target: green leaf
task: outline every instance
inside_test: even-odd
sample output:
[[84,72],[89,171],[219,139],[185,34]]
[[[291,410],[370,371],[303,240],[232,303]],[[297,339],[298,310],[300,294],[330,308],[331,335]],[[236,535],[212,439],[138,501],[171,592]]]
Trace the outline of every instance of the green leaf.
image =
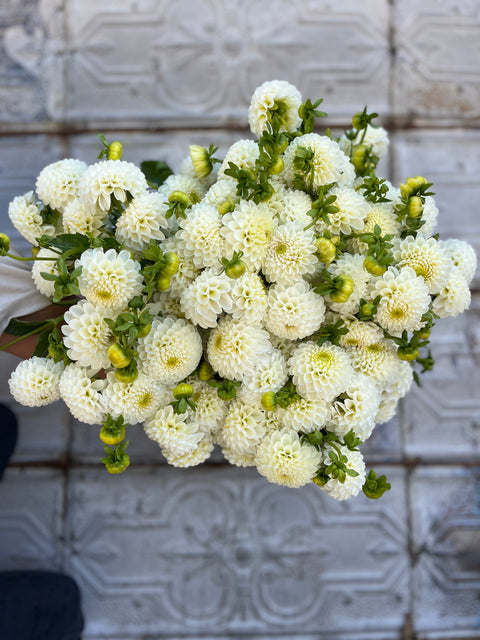
[[38,336],[38,337],[36,346],[32,356],[45,357],[49,354],[48,353],[50,332],[45,331]]
[[74,253],[82,253],[89,248],[90,244],[88,237],[79,233],[73,234],[61,234],[53,238],[49,236],[42,236],[39,241],[40,246],[59,249],[63,252],[68,251],[75,250]]
[[23,336],[27,334],[32,332],[37,329],[39,330],[46,327],[46,321],[34,321],[28,322],[19,320],[16,318],[12,318],[4,331],[10,335],[17,336]]
[[157,188],[162,185],[169,176],[173,174],[173,172],[169,166],[163,161],[155,161],[145,161],[141,163],[140,167],[146,178],[149,183]]

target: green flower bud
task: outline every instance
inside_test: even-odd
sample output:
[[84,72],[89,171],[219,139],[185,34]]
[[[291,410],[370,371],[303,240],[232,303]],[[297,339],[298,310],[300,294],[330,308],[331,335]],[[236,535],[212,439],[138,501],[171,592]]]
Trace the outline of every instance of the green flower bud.
[[232,212],[235,208],[235,203],[233,199],[232,198],[228,198],[228,199],[220,203],[217,207],[217,208],[219,212],[222,216],[226,214],[227,213]]
[[362,173],[366,168],[366,160],[369,152],[369,148],[364,144],[360,144],[354,148],[351,161],[357,173]]
[[421,198],[418,196],[413,196],[409,198],[407,209],[407,213],[410,218],[416,218],[421,215],[423,208],[423,204]]
[[203,381],[207,381],[208,380],[212,377],[213,373],[213,369],[209,363],[205,360],[203,360],[200,365],[197,372],[198,378]]
[[362,128],[362,119],[363,113],[361,112],[357,112],[352,118],[352,126],[353,128],[358,130]]
[[284,163],[283,159],[279,156],[277,156],[274,162],[269,168],[269,173],[270,175],[274,175],[278,174],[282,172],[284,168]]
[[363,268],[369,273],[376,276],[381,276],[387,271],[387,267],[381,263],[378,259],[368,254],[363,263]]
[[316,253],[319,261],[324,263],[328,266],[334,259],[336,255],[336,248],[334,243],[329,239],[324,237],[320,237],[315,241],[315,245],[317,249]]
[[192,162],[194,170],[198,178],[205,178],[211,173],[212,169],[212,163],[207,149],[201,146],[197,145],[189,145],[189,152]]
[[193,388],[190,384],[186,383],[179,383],[173,390],[173,395],[176,400],[179,400],[183,398],[190,398],[194,392]]
[[169,195],[168,200],[171,204],[175,203],[180,205],[184,208],[188,207],[190,203],[190,199],[188,195],[181,191],[175,190]]
[[165,252],[163,255],[163,262],[162,275],[169,277],[173,276],[178,270],[180,262],[178,257],[175,253],[169,252]]
[[375,306],[371,303],[364,303],[360,308],[361,314],[365,317],[372,317],[375,310]]
[[419,355],[419,348],[410,346],[400,346],[397,351],[397,354],[400,360],[407,361],[412,361],[416,359]]
[[128,366],[131,361],[131,357],[126,354],[124,350],[117,342],[111,344],[107,352],[107,356],[111,363],[115,368],[123,368]]
[[412,177],[406,179],[405,184],[400,184],[400,189],[402,197],[408,197],[417,192],[423,185],[428,184],[428,181],[424,177],[420,176]]
[[101,429],[99,435],[100,439],[104,444],[109,445],[115,445],[121,443],[125,436],[125,427],[109,427],[104,425]]
[[261,398],[261,402],[262,406],[265,411],[273,411],[276,407],[276,401],[275,396],[276,396],[275,392],[271,391],[264,393]]
[[4,233],[0,233],[0,255],[5,255],[8,253],[10,246],[10,241],[9,237],[5,234]]
[[162,292],[167,290],[170,285],[170,277],[169,277],[165,275],[161,274],[155,279],[155,284],[157,291]]
[[354,289],[354,283],[352,279],[348,276],[343,274],[338,276],[334,280],[336,289],[330,293],[330,299],[335,303],[341,303],[346,302],[352,293]]
[[114,141],[108,145],[106,155],[107,155],[107,159],[112,160],[120,160],[123,155],[123,148],[122,144],[118,141]]

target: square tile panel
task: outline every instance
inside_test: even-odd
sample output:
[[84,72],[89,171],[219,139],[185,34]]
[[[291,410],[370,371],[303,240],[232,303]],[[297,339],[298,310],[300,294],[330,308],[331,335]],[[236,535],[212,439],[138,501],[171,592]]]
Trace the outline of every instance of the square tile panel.
[[414,566],[413,583],[413,614],[414,628],[419,639],[452,638],[479,638],[480,631],[480,466],[467,468],[457,467],[420,467],[413,472],[410,482]]
[[155,637],[241,635],[263,637],[313,634],[322,638],[397,638],[408,606],[408,566],[404,476],[399,468],[380,468],[392,481],[394,488],[379,501],[370,501],[362,495],[347,503],[334,502],[313,485],[296,491],[269,484],[252,470],[205,466],[181,471],[173,468],[133,469],[115,478],[95,470],[74,470],[70,473],[67,521],[67,568],[81,586],[87,623],[86,636],[151,635]]

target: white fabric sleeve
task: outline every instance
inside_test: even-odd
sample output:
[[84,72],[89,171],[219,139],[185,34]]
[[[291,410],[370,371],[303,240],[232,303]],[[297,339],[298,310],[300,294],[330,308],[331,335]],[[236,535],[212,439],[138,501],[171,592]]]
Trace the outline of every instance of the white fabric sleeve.
[[46,307],[51,303],[49,299],[40,293],[37,289],[32,278],[30,265],[7,257],[0,257],[0,333],[2,333],[10,320],[14,317],[18,317],[38,311]]

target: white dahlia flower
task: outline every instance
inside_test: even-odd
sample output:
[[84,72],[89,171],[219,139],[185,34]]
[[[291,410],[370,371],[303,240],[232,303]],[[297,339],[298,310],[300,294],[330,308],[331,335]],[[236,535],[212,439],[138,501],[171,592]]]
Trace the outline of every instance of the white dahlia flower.
[[279,431],[271,431],[263,440],[256,450],[255,463],[259,473],[265,477],[270,482],[294,488],[303,486],[312,481],[321,463],[322,455],[313,447],[307,444],[302,444],[298,435],[293,429],[283,429]]
[[213,368],[221,377],[236,380],[240,380],[267,354],[271,351],[272,347],[267,332],[258,325],[254,324],[247,324],[241,321],[236,321],[228,316],[219,321],[217,327],[210,332],[207,348],[207,358]]
[[395,348],[391,342],[382,339],[375,343],[370,344],[366,346],[358,346],[349,348],[348,351],[353,366],[356,371],[363,373],[371,378],[383,389],[390,385],[398,371],[398,359]]
[[188,285],[182,293],[180,299],[181,308],[186,318],[203,328],[211,328],[216,327],[218,316],[224,312],[232,309],[232,300],[231,296],[232,280],[224,273],[218,275],[218,269],[210,268],[202,271],[192,283]]
[[325,315],[325,304],[322,297],[314,292],[308,283],[302,281],[287,287],[278,284],[270,287],[268,293],[268,307],[264,322],[266,329],[281,338],[287,338],[293,340],[300,339],[310,335],[320,328]]
[[153,415],[160,405],[164,392],[164,388],[158,381],[151,377],[140,371],[137,378],[133,381],[128,383],[121,382],[116,379],[114,372],[110,371],[107,375],[107,383],[103,391],[103,395],[107,409],[114,419],[122,415],[127,423],[134,424],[143,422]]
[[263,393],[269,391],[277,392],[286,382],[288,377],[288,371],[285,357],[277,349],[272,349],[271,353],[264,356],[256,365],[256,366],[246,373],[244,377],[241,392],[247,396],[259,401]]
[[259,270],[277,225],[277,220],[265,203],[256,204],[251,201],[242,200],[234,211],[223,215],[222,233],[225,238],[225,246],[227,257],[231,257],[235,251],[243,251],[242,259],[251,270]]
[[400,266],[407,266],[412,268],[416,272],[417,276],[422,276],[430,293],[434,294],[439,292],[444,285],[448,277],[451,266],[451,261],[449,257],[448,252],[444,250],[442,242],[439,242],[433,238],[427,238],[420,236],[415,237],[409,236],[398,244],[393,253],[395,258]]
[[90,234],[94,237],[98,237],[106,213],[98,207],[89,205],[78,197],[68,202],[64,209],[62,219],[64,229],[66,233],[73,233]]
[[302,148],[312,152],[311,166],[312,170],[308,173],[304,175],[304,183],[310,189],[315,190],[319,187],[334,182],[339,182],[342,173],[346,168],[347,163],[350,164],[348,160],[336,142],[332,140],[327,136],[321,136],[315,133],[310,133],[297,137],[293,140],[285,152],[284,157],[285,168],[282,175],[289,186],[292,186],[296,174],[300,172],[294,167],[294,162],[298,149]]
[[322,399],[304,398],[300,397],[288,405],[288,407],[284,409],[280,407],[276,408],[275,413],[281,425],[299,432],[307,433],[324,427],[330,415],[330,403]]
[[[55,282],[44,278],[41,273],[47,273],[58,277],[59,273],[57,265],[57,260],[59,254],[47,248],[41,248],[36,257],[43,259],[34,261],[32,268],[32,278],[36,286],[40,293],[50,298],[54,297],[55,287]],[[51,262],[43,258],[52,258]]]
[[423,207],[422,216],[424,223],[418,231],[419,235],[423,236],[427,238],[433,235],[437,225],[437,220],[439,212],[434,199],[432,196],[425,196],[425,202]]
[[460,271],[467,284],[470,284],[475,274],[477,263],[477,258],[473,247],[466,242],[456,239],[448,239],[441,244],[443,248],[449,256],[453,266]]
[[346,322],[345,325],[348,330],[348,333],[340,337],[340,345],[347,348],[352,347],[361,347],[363,348],[383,340],[383,332],[378,325],[373,322],[360,321],[355,319],[355,320]]
[[314,272],[318,260],[315,254],[316,250],[313,233],[309,230],[305,232],[295,221],[278,226],[273,235],[262,262],[262,271],[269,282],[275,282],[287,286],[301,280],[303,276]]
[[257,142],[249,139],[242,139],[235,142],[228,150],[218,172],[218,179],[221,180],[230,177],[225,175],[225,170],[229,168],[230,161],[241,169],[253,169],[260,154],[259,148]]
[[196,328],[190,323],[185,320],[171,317],[153,319],[151,329],[148,335],[138,341],[138,351],[144,370],[155,379],[165,384],[171,384],[178,383],[193,372],[197,366],[202,355],[202,344],[200,336]]
[[218,397],[217,389],[210,386],[206,382],[195,380],[191,382],[194,392],[192,398],[196,406],[195,411],[195,419],[198,423],[203,431],[207,433],[214,432],[218,430],[222,424],[225,416],[226,408],[226,403]]
[[262,280],[258,274],[247,271],[234,282],[231,292],[231,296],[233,304],[231,311],[232,317],[237,320],[241,320],[247,323],[261,323],[264,317],[267,309],[267,294],[265,286]]
[[97,371],[110,366],[110,362],[107,355],[107,351],[113,340],[111,331],[104,319],[105,313],[100,311],[86,300],[81,300],[75,305],[70,307],[66,312],[64,318],[66,323],[61,327],[64,337],[63,341],[70,359],[77,362],[79,366],[90,368]]
[[379,407],[381,395],[377,385],[369,378],[362,374],[355,374],[344,392],[334,400],[328,425],[328,429],[339,436],[344,436],[351,430],[364,442],[371,434],[375,426],[375,418]]
[[21,196],[17,196],[9,203],[8,214],[11,221],[16,230],[32,245],[38,246],[38,240],[43,234],[54,236],[56,231],[54,225],[45,223],[40,213],[39,207],[35,202],[33,190]]
[[329,225],[321,221],[317,223],[316,228],[320,233],[328,229],[333,235],[357,233],[362,231],[364,227],[364,220],[367,216],[370,208],[370,205],[360,193],[351,187],[343,186],[345,187],[335,187],[329,190],[328,195],[336,196],[336,200],[332,203],[339,209],[336,213],[328,213]]
[[118,253],[113,248],[104,252],[103,248],[87,249],[75,263],[75,267],[82,267],[82,271],[78,278],[80,292],[90,302],[100,310],[107,312],[121,312],[133,297],[141,294],[143,287],[143,279],[140,273],[140,264],[132,259],[128,251],[123,250]]
[[394,396],[397,398],[401,398],[405,396],[410,389],[414,379],[413,374],[413,369],[411,363],[407,361],[403,361],[399,360],[397,371],[394,379],[390,385],[385,389],[384,394]]
[[258,404],[250,403],[238,398],[234,398],[228,406],[220,434],[220,439],[224,446],[238,453],[251,452],[260,442],[264,436],[266,431],[265,423],[265,413]]
[[328,402],[332,400],[346,389],[353,375],[353,371],[349,356],[345,350],[327,342],[320,346],[311,341],[299,345],[293,353],[289,361],[289,366],[293,379],[294,384],[300,394],[308,398],[323,399]]
[[282,224],[290,222],[296,222],[302,228],[307,227],[312,221],[312,217],[307,215],[312,207],[312,199],[306,192],[293,189],[286,189],[284,191],[280,210],[278,213],[279,222]]
[[389,267],[382,277],[376,281],[374,297],[378,292],[380,299],[375,317],[376,322],[394,336],[400,337],[404,330],[411,332],[418,330],[424,325],[422,317],[428,310],[431,300],[428,288],[422,278],[417,276],[411,267],[398,268],[394,267]]
[[16,401],[25,406],[38,407],[52,403],[60,398],[60,392],[59,387],[60,377],[64,369],[63,363],[55,363],[50,359],[35,356],[29,359],[21,361],[20,363],[12,373],[8,381],[10,392]]
[[279,126],[279,131],[294,132],[302,121],[297,111],[302,103],[302,97],[299,91],[291,84],[285,81],[274,80],[265,82],[256,89],[252,97],[248,112],[248,120],[250,128],[253,134],[260,138],[267,127],[274,119]]
[[192,206],[188,213],[187,217],[179,220],[179,225],[182,229],[176,234],[185,242],[185,253],[190,257],[197,268],[219,266],[220,261],[225,253],[225,240],[221,233],[222,223],[222,217],[215,206],[202,203]]
[[224,175],[223,179],[217,181],[209,188],[202,201],[204,203],[215,207],[219,210],[224,207],[226,202],[230,205],[236,205],[240,199],[237,195],[237,181],[234,179]]
[[74,363],[67,366],[61,375],[59,388],[61,397],[74,417],[78,420],[87,424],[99,424],[106,418],[106,409],[104,399],[101,392],[107,381],[100,379],[92,380],[88,374],[86,369]]
[[[346,447],[340,446],[341,454],[347,458],[345,464],[347,468],[357,472],[358,476],[351,476],[347,474],[344,483],[340,482],[340,480],[331,478],[322,488],[329,496],[337,500],[342,501],[357,495],[361,491],[366,479],[366,474],[365,465],[362,454],[358,451],[351,451]],[[326,446],[324,458],[324,465],[328,466],[331,461],[328,455],[330,449]]]
[[156,441],[162,448],[164,454],[167,452],[173,456],[182,456],[192,452],[196,448],[205,434],[198,423],[195,419],[191,419],[190,412],[182,414],[176,414],[171,404],[159,408],[145,423],[144,426],[145,431],[149,438]]
[[[373,233],[376,224],[380,227],[382,236],[389,235],[397,236],[400,232],[401,226],[394,211],[391,203],[369,203],[369,209],[364,221],[363,233]],[[358,252],[366,253],[369,246],[356,239],[352,242]]]
[[375,424],[384,424],[393,418],[397,410],[398,405],[399,401],[399,397],[388,392],[389,391],[384,391],[381,396],[381,400],[377,414],[375,418]]
[[180,300],[176,298],[171,296],[169,291],[160,293],[154,294],[155,306],[156,304],[159,311],[153,315],[173,316],[177,318],[185,318],[185,317],[180,304]]
[[79,184],[81,177],[87,169],[87,163],[76,159],[64,159],[44,167],[40,173],[36,181],[36,192],[43,203],[58,211],[62,211],[66,205],[77,197],[78,193]]
[[242,452],[240,453],[229,448],[225,446],[221,450],[224,457],[229,463],[235,466],[244,468],[247,467],[251,467],[255,466],[255,452]]
[[162,198],[158,192],[151,193],[145,193],[133,198],[117,221],[115,235],[117,240],[127,248],[133,251],[141,251],[148,246],[151,240],[159,241],[164,239],[165,236],[162,229],[168,227],[164,216],[165,210]]
[[168,464],[180,468],[186,468],[199,465],[207,460],[210,456],[214,448],[214,443],[210,435],[204,435],[203,437],[195,448],[189,452],[182,455],[175,455],[168,449],[162,449],[162,452],[166,459]]
[[145,177],[140,168],[132,163],[118,160],[104,160],[89,166],[81,176],[78,189],[79,195],[87,203],[94,207],[98,206],[102,211],[108,211],[112,204],[112,198],[122,203],[126,202],[128,196],[136,197],[146,192],[148,187]]
[[465,311],[470,306],[471,298],[471,293],[468,285],[463,275],[462,271],[454,267],[451,270],[447,280],[437,295],[433,299],[432,309],[441,319],[449,316],[454,317]]

